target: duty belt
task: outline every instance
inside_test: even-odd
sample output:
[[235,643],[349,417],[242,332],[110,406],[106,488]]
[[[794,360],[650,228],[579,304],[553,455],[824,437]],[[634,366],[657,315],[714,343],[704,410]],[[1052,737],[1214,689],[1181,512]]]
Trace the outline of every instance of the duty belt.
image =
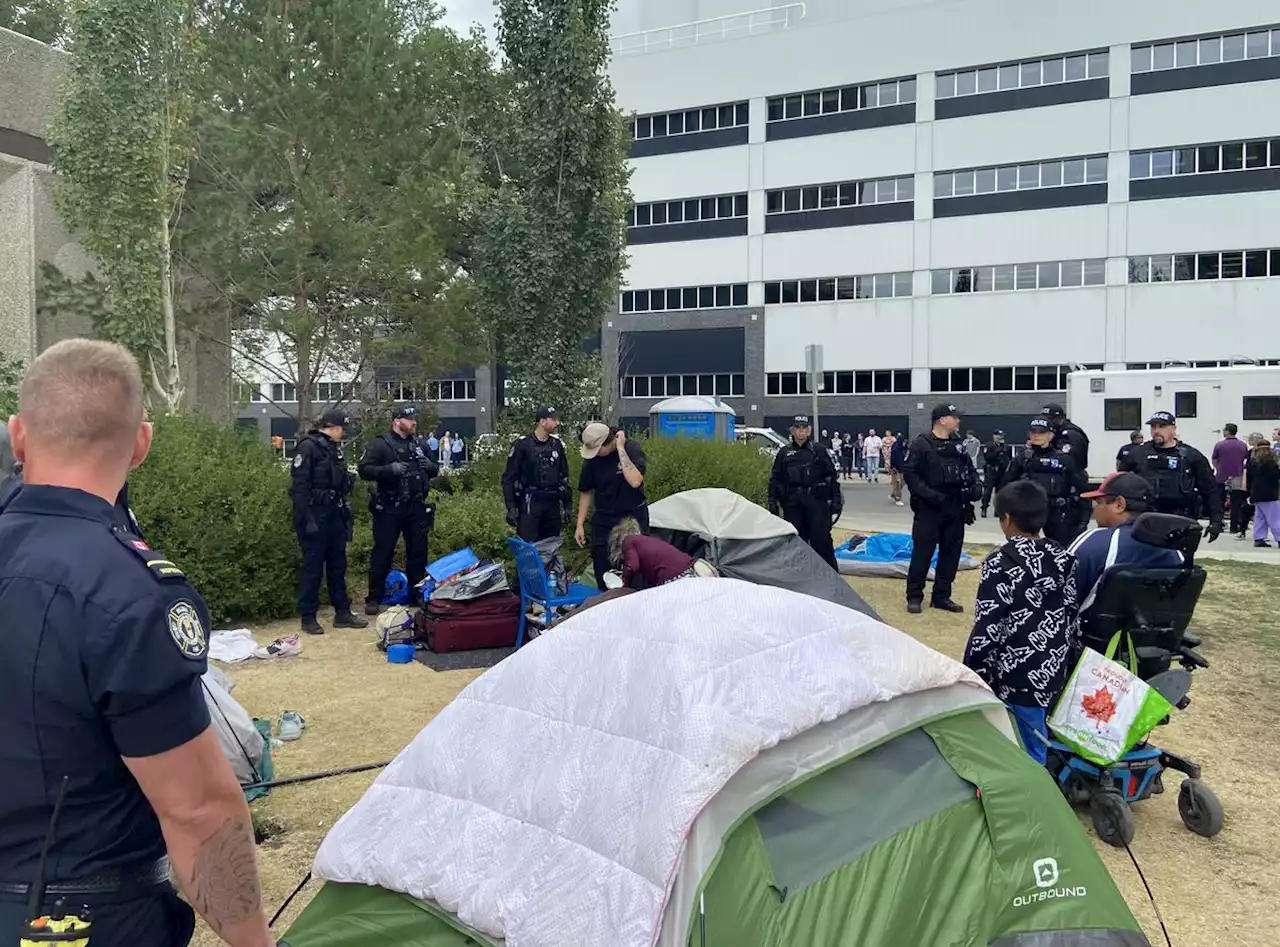
[[[54,898],[62,896],[81,896],[111,894],[126,890],[164,887],[169,884],[170,872],[170,859],[165,856],[153,862],[120,868],[107,868],[81,879],[46,884],[46,896]],[[28,898],[30,891],[30,884],[0,883],[0,896],[7,898]]]

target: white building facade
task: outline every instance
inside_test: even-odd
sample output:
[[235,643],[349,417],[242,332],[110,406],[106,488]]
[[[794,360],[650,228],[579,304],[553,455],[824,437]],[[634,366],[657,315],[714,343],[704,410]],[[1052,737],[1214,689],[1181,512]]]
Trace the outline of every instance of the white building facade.
[[1061,402],[1070,366],[1125,370],[1178,359],[1203,365],[1280,358],[1280,8],[1268,2],[1128,4],[1087,0],[1064,6],[993,0],[811,0],[752,11],[752,0],[645,0],[616,36],[612,75],[622,109],[635,112],[628,268],[616,310],[604,318],[603,350],[622,418],[639,420],[664,396],[720,394],[747,423],[785,429],[792,415],[810,410],[804,346],[822,344],[826,378],[818,402],[821,428],[924,430],[933,403],[960,405],[979,434],[1022,424],[1046,402]]

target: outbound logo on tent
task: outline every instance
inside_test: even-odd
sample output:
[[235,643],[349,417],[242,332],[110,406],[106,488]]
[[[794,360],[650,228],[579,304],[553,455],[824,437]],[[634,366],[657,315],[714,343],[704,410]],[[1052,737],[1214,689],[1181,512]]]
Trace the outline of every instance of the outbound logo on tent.
[[1056,887],[1060,879],[1060,870],[1055,858],[1045,858],[1035,861],[1032,867],[1033,877],[1037,890],[1028,894],[1016,896],[1013,901],[1014,907],[1025,907],[1052,899],[1082,898],[1087,896],[1086,886]]

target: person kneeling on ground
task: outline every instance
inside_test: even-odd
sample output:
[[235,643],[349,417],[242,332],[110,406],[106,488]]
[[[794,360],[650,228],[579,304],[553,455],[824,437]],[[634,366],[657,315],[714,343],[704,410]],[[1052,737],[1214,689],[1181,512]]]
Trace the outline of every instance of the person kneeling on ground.
[[1008,542],[987,557],[983,564],[975,608],[975,622],[964,653],[964,664],[976,672],[1010,708],[1028,754],[1040,764],[1047,762],[1047,712],[1064,688],[1079,651],[1079,632],[1074,558],[1059,544],[1040,536],[1048,515],[1048,498],[1043,488],[1033,481],[1019,480],[1006,485],[995,495],[994,510]]
[[630,588],[652,588],[681,578],[694,577],[714,577],[717,570],[704,560],[697,559],[659,538],[642,534],[638,522],[628,517],[614,527],[609,536],[609,556],[613,568],[620,571],[623,586]]

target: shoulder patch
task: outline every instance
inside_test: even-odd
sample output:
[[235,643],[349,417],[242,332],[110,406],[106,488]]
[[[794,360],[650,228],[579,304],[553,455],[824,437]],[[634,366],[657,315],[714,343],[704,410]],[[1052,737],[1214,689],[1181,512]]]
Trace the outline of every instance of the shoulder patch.
[[172,605],[168,611],[167,622],[170,635],[183,657],[193,660],[199,660],[205,657],[207,650],[207,636],[196,607],[190,602],[183,600]]
[[293,468],[300,468],[304,461],[304,456],[300,453],[295,453],[293,461]]
[[140,559],[159,581],[186,580],[185,574],[173,563],[151,548],[141,539],[118,528],[113,528],[112,534],[124,547]]

